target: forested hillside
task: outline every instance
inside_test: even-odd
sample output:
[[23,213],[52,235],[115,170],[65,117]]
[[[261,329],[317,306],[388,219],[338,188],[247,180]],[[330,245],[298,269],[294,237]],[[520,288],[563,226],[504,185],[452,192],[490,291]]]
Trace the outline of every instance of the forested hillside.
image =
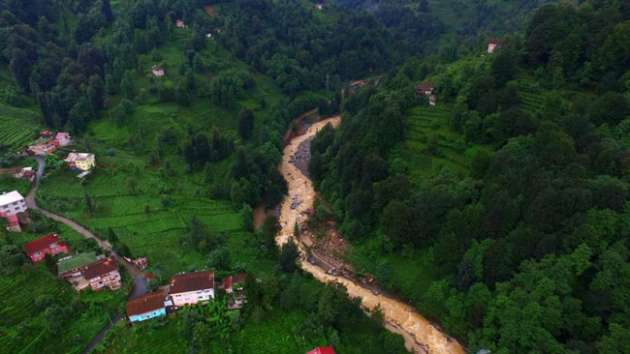
[[[630,343],[630,283],[629,223],[630,131],[630,7],[626,1],[585,1],[578,5],[548,5],[537,10],[522,33],[502,37],[497,53],[487,54],[484,46],[448,65],[414,57],[388,76],[380,88],[366,88],[346,102],[341,131],[324,130],[314,142],[310,170],[326,200],[320,211],[330,204],[344,234],[353,241],[351,258],[356,266],[376,275],[380,282],[399,293],[442,324],[450,332],[464,341],[472,352],[484,348],[503,353],[547,352],[624,353]],[[433,82],[438,99],[437,107],[429,107],[425,97],[416,97],[415,86],[423,81]]]

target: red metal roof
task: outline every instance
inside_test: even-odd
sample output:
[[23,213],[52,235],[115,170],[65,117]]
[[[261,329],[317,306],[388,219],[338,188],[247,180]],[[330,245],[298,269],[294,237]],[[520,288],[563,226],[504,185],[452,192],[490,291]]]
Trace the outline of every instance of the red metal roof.
[[306,353],[307,354],[335,354],[334,348],[331,346],[328,346],[324,347],[319,347],[312,350]]
[[57,243],[61,246],[65,246],[64,242],[60,242],[57,234],[49,234],[29,242],[24,245],[25,251],[29,254],[42,251],[49,248],[52,243]]
[[206,272],[196,272],[185,274],[177,275],[171,278],[170,284],[170,288],[169,292],[170,294],[187,292],[214,288],[214,272],[204,271]]
[[84,277],[88,280],[107,274],[118,269],[116,263],[113,259],[109,258],[103,258],[93,263],[89,264],[82,269],[82,273]]
[[164,307],[164,303],[165,295],[163,292],[157,292],[153,293],[150,293],[129,301],[126,306],[126,312],[128,316],[138,315],[153,311]]
[[429,82],[425,82],[418,84],[416,88],[417,90],[426,91],[433,90],[433,84]]

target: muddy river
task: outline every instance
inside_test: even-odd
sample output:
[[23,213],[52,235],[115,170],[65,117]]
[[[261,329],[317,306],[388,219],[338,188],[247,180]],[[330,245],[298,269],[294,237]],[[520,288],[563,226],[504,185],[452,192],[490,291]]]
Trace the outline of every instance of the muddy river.
[[[344,277],[326,274],[325,270],[303,260],[300,265],[303,270],[310,273],[317,279],[325,283],[336,282],[346,286],[349,296],[361,299],[361,305],[368,313],[380,306],[387,329],[402,336],[405,340],[405,344],[408,350],[417,353],[465,353],[464,348],[454,339],[448,336],[408,305],[400,301],[382,294],[377,295],[353,281]],[[293,237],[294,225],[304,222],[308,216],[306,211],[313,207],[316,193],[311,181],[296,166],[291,163],[291,157],[296,154],[301,143],[312,137],[321,129],[328,124],[336,127],[341,123],[341,118],[337,116],[321,120],[309,127],[305,134],[293,138],[283,151],[283,157],[280,170],[288,185],[288,195],[284,200],[281,206],[280,219],[281,230],[276,237],[277,246],[283,245],[288,239]],[[303,255],[305,251],[305,246],[294,239]]]

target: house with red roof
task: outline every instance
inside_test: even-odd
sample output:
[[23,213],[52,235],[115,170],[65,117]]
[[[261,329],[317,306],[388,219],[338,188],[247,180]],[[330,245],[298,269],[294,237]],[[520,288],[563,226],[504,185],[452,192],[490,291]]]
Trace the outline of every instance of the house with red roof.
[[325,347],[318,347],[306,353],[307,354],[335,354],[334,348],[331,346],[327,346]]
[[166,314],[165,300],[166,294],[160,291],[161,292],[150,293],[129,301],[126,306],[126,313],[130,322],[139,322],[154,318],[165,316]]
[[428,82],[424,82],[419,84],[416,86],[416,94],[419,96],[429,96],[433,94],[434,87],[432,83]]
[[98,291],[103,289],[106,287],[112,290],[118,290],[121,286],[121,278],[116,261],[109,257],[100,259],[81,268],[81,275],[89,285],[93,291]]
[[39,262],[45,259],[46,255],[54,256],[61,253],[69,254],[69,248],[66,244],[59,240],[58,234],[50,234],[29,242],[24,245],[24,249],[26,254],[33,263]]
[[168,296],[170,301],[166,305],[178,307],[208,302],[215,297],[214,273],[209,271],[203,271],[184,274],[180,274],[172,277],[169,286]]

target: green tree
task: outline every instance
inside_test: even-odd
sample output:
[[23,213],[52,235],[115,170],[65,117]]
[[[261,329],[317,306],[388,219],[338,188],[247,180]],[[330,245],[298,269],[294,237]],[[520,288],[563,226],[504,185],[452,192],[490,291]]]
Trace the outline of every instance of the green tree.
[[279,262],[281,270],[288,273],[293,273],[297,268],[297,264],[296,262],[299,255],[298,247],[291,237],[286,243],[282,246],[279,258]]

